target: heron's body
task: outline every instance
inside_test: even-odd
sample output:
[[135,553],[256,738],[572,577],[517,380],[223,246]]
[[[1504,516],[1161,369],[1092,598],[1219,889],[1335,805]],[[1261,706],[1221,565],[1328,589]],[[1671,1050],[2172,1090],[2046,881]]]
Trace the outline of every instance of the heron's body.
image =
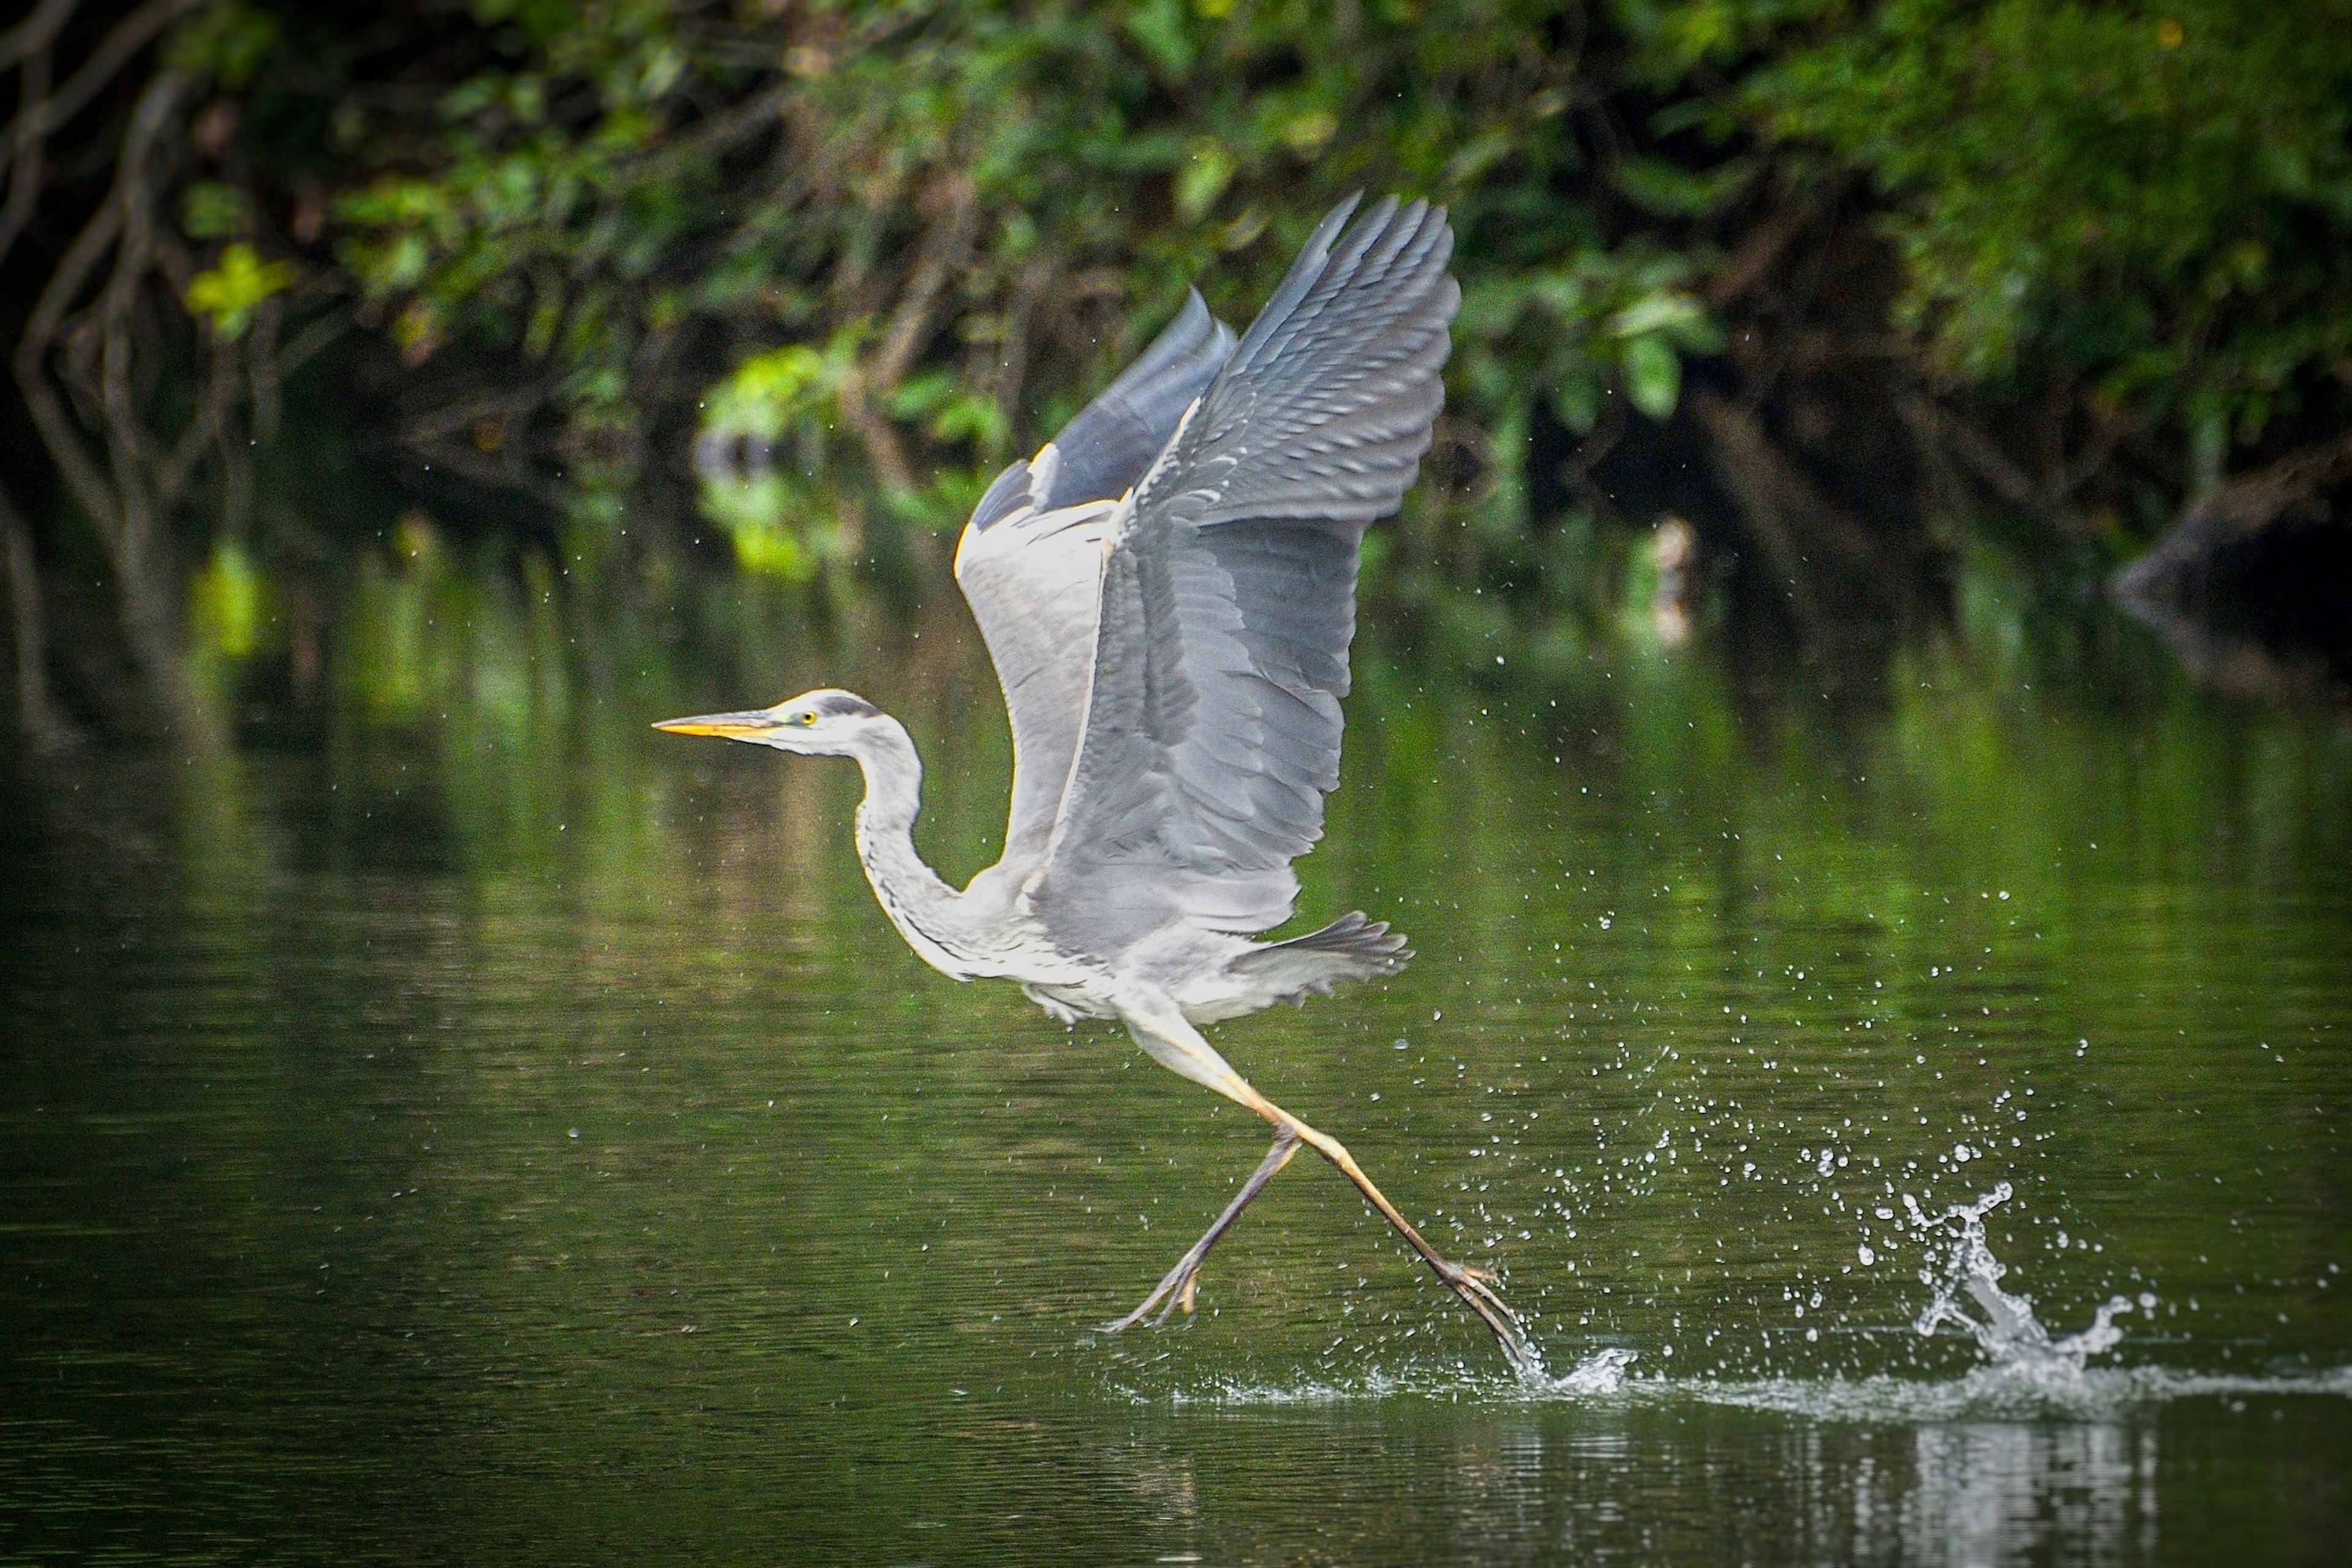
[[859,859],[885,912],[919,957],[957,981],[993,977],[1016,981],[1034,1001],[1062,1021],[1118,1018],[1121,989],[1147,988],[1164,994],[1191,1023],[1223,1022],[1349,981],[1402,967],[1402,942],[1357,915],[1286,943],[1261,943],[1177,916],[1112,952],[1063,948],[1028,908],[1025,894],[1035,869],[1003,860],[982,871],[960,892],[940,881],[913,849],[910,832],[919,807],[920,763],[901,726],[877,713],[866,798],[856,814],[855,837]]
[[1284,942],[1255,940],[1290,917],[1298,886],[1290,863],[1320,837],[1323,795],[1336,785],[1360,537],[1412,485],[1443,397],[1438,376],[1460,290],[1445,269],[1453,239],[1441,210],[1385,201],[1342,236],[1352,201],[1328,216],[1258,320],[1238,339],[1192,295],[1174,324],[1052,442],[997,478],[963,531],[954,569],[995,662],[1014,735],[1014,776],[1003,856],[959,891],[940,879],[912,847],[921,767],[903,726],[852,693],[824,689],[766,710],[669,721],[663,728],[857,759],[867,786],[855,826],[859,858],[887,915],[921,959],[955,979],[1007,978],[1058,1019],[1117,1019],[1161,1064],[1255,1110],[1276,1126],[1275,1145],[1241,1194],[1123,1327],[1165,1299],[1188,1309],[1206,1249],[1303,1142],[1336,1163],[1526,1366],[1533,1357],[1484,1273],[1445,1261],[1413,1230],[1339,1144],[1257,1093],[1195,1027],[1398,971],[1411,956],[1401,938],[1359,913]]

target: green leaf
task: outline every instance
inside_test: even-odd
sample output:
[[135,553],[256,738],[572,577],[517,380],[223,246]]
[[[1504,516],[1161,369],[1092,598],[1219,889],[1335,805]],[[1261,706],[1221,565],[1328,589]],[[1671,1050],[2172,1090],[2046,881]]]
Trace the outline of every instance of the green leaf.
[[1232,178],[1235,167],[1231,154],[1216,142],[1205,142],[1194,148],[1190,158],[1177,176],[1175,194],[1179,209],[1188,220],[1198,221],[1209,211]]
[[176,68],[192,75],[209,75],[232,90],[244,89],[255,77],[275,48],[279,37],[279,26],[275,16],[242,4],[222,3],[210,5],[182,25],[173,35],[165,51]]
[[1591,376],[1575,376],[1553,390],[1550,402],[1553,414],[1565,426],[1580,436],[1590,436],[1598,422],[1600,405],[1600,386]]
[[1653,294],[1619,311],[1609,322],[1610,331],[1628,340],[1655,332],[1665,332],[1680,337],[1687,332],[1695,335],[1705,331],[1706,318],[1704,307],[1688,296],[1676,293]]
[[1622,353],[1627,395],[1638,410],[1654,420],[1664,421],[1672,416],[1678,401],[1681,381],[1681,365],[1678,354],[1662,335],[1646,335],[1631,340]]
[[269,297],[291,286],[298,274],[294,265],[281,261],[262,262],[252,245],[238,241],[226,247],[216,267],[192,279],[184,297],[188,309],[209,319],[215,333],[231,341],[242,336],[255,310]]
[[1195,58],[1194,48],[1188,35],[1182,0],[1150,0],[1129,9],[1124,23],[1126,30],[1144,49],[1165,76],[1180,78],[1190,72]]
[[231,659],[246,658],[258,647],[262,626],[264,589],[260,577],[246,550],[235,541],[225,540],[216,544],[211,560],[190,582],[191,626],[198,642],[208,651]]
[[1612,183],[1620,193],[1647,212],[1664,217],[1697,217],[1710,215],[1747,181],[1755,167],[1753,159],[1738,159],[1700,173],[1665,160],[1636,154],[1624,157],[1612,171]]

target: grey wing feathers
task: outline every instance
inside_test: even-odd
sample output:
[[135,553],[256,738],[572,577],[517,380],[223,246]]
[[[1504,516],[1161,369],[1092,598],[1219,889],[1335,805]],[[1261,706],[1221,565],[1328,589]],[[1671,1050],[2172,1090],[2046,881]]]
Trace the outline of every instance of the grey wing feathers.
[[1003,688],[1014,738],[1015,773],[1003,864],[1026,868],[1043,858],[1077,744],[1095,649],[1104,531],[1100,516],[1045,517],[1088,501],[1114,501],[1135,485],[1230,353],[1235,338],[1193,291],[1178,316],[1142,354],[1033,458],[1015,462],[1000,474],[975,508],[959,547],[955,574],[985,637]]
[[1401,209],[1390,197],[1340,237],[1352,201],[1327,216],[1268,305],[1240,340],[1199,409],[1144,484],[1138,509],[1160,508],[1169,520],[1206,526],[1242,518],[1296,518],[1367,523],[1394,511],[1414,479],[1444,395],[1437,373],[1450,351],[1447,329],[1460,300],[1459,287],[1446,271],[1454,239],[1443,210],[1416,202]]
[[1235,345],[1233,331],[1211,314],[1197,291],[1189,291],[1185,307],[1148,349],[1053,439],[1059,464],[1038,503],[1041,510],[1097,500],[1117,500],[1135,486],[1175,431],[1184,411],[1210,384]]
[[1414,955],[1403,938],[1391,930],[1387,922],[1370,921],[1360,911],[1353,911],[1320,930],[1284,941],[1253,948],[1233,963],[1234,971],[1261,987],[1270,999],[1301,1004],[1311,994],[1328,994],[1337,985],[1400,973]]
[[984,531],[1025,504],[1041,512],[1095,500],[1118,500],[1139,481],[1174,432],[1185,409],[1208,386],[1235,344],[1233,330],[1213,317],[1194,289],[1177,317],[1145,351],[1034,458],[1014,462],[997,477],[972,513],[969,526]]
[[1136,935],[1177,913],[1226,931],[1261,931],[1288,917],[1297,884],[1288,864],[1320,837],[1323,795],[1336,785],[1360,537],[1370,521],[1393,510],[1413,479],[1444,394],[1439,377],[1459,289],[1445,271],[1453,239],[1442,210],[1386,200],[1341,237],[1352,203],[1331,214],[1118,517],[1104,572],[1094,676],[1082,742],[1033,905],[1062,940],[1101,943]]
[[954,574],[981,627],[1002,687],[1013,740],[1013,790],[1002,865],[1024,877],[1045,855],[1078,742],[1096,638],[1108,508],[1086,521],[1058,527],[1023,509],[1020,516],[985,531],[968,525],[956,557]]

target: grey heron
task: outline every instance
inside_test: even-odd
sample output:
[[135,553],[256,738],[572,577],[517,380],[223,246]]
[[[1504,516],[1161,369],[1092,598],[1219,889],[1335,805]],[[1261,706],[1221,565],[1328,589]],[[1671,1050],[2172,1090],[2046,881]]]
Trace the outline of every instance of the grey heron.
[[860,696],[825,688],[765,709],[666,721],[656,728],[857,760],[865,776],[855,844],[879,904],[916,953],[948,976],[1007,978],[1057,1019],[1118,1019],[1161,1065],[1252,1110],[1276,1128],[1271,1149],[1230,1205],[1117,1330],[1192,1305],[1205,1254],[1303,1143],[1336,1165],[1441,1279],[1478,1314],[1521,1371],[1538,1363],[1492,1272],[1447,1259],[1417,1231],[1339,1142],[1265,1097],[1225,1060],[1196,1027],[1402,970],[1411,954],[1401,936],[1359,911],[1286,942],[1252,940],[1290,918],[1298,887],[1291,864],[1321,837],[1324,795],[1337,784],[1360,542],[1370,523],[1396,510],[1429,446],[1460,288],[1447,269],[1454,240],[1444,209],[1388,197],[1349,226],[1359,197],[1328,213],[1253,325],[1237,338],[1192,291],[1175,320],[1129,368],[1034,457],[1010,465],[984,492],[961,537],[954,567],[1001,679],[1015,748],[1003,856],[959,891],[936,875],[911,846],[922,770],[905,728]]

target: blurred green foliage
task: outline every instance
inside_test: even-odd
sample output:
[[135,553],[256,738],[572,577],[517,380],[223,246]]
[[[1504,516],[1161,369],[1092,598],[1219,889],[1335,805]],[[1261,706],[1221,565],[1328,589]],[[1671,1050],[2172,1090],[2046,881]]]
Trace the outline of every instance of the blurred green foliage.
[[[1671,423],[1695,450],[1626,460],[1714,472],[1730,510],[1755,510],[1723,471],[1744,462],[1692,395],[1738,400],[1801,470],[1850,464],[1846,492],[1906,490],[1921,395],[1989,435],[1965,466],[2087,556],[2127,551],[2189,495],[2343,428],[2352,391],[2352,0],[2086,5],[1962,0],[1158,0],[1131,5],[761,0],[379,0],[330,15],[273,0],[196,5],[151,61],[188,83],[171,186],[172,290],[221,363],[249,354],[256,428],[278,419],[272,354],[355,311],[359,393],[334,406],[463,484],[500,486],[565,514],[561,556],[587,567],[624,549],[671,553],[717,531],[746,571],[794,583],[877,559],[929,563],[991,472],[1056,428],[1200,287],[1222,316],[1245,323],[1328,205],[1355,189],[1426,196],[1451,207],[1465,297],[1429,477],[1400,525],[1374,535],[1373,584],[1444,613],[1463,647],[1509,635],[1522,658],[1565,667],[1626,600],[1614,521],[1648,524],[1682,500],[1618,500],[1593,466]],[[1821,539],[1767,540],[1774,519],[1733,518],[1739,551],[1813,561],[1949,553],[1920,519],[1839,533],[1810,502],[1783,509]],[[1810,443],[1771,405],[1811,374],[1848,422]],[[257,572],[344,553],[349,542],[244,537],[220,526]],[[696,499],[708,529],[634,499],[650,485]],[[2113,459],[2132,473],[2095,496],[2083,477]],[[237,515],[250,486],[231,475],[220,515]]]
[[292,264],[281,261],[262,261],[251,244],[239,241],[226,246],[216,265],[191,279],[184,299],[189,310],[206,318],[216,333],[228,340],[242,336],[255,310],[263,301],[290,286],[298,271]]
[[[1563,194],[1592,163],[1570,110],[1585,96],[1582,8],[1555,5],[1265,5],[1170,0],[1116,12],[1074,5],[722,8],[669,0],[625,5],[474,7],[499,58],[443,94],[434,133],[342,199],[343,259],[414,363],[460,340],[540,366],[571,437],[567,479],[592,488],[635,478],[652,397],[693,393],[706,455],[754,448],[753,473],[704,465],[706,507],[734,530],[744,563],[796,574],[831,549],[813,521],[836,508],[844,474],[919,527],[957,522],[972,479],[1046,432],[1169,315],[1196,279],[1225,314],[1244,321],[1327,202],[1358,186],[1422,193],[1454,206],[1468,289],[1457,376],[1481,419],[1502,419],[1538,397],[1582,429],[1614,386],[1655,418],[1673,410],[1683,354],[1713,346],[1688,258],[1644,241],[1612,245],[1588,204]],[[925,503],[920,469],[952,477]],[[695,373],[716,356],[736,366],[722,379]]]
[[2231,420],[2238,441],[2259,441],[2269,420],[2324,394],[2333,410],[2352,368],[2352,6],[2336,0],[2163,0],[2159,5],[2051,4],[2046,0],[1894,0],[1879,6],[1755,5],[1750,22],[1769,26],[1806,11],[1817,40],[1773,59],[1751,77],[1745,100],[1777,136],[1824,145],[1868,170],[1893,204],[1887,223],[1906,262],[1901,313],[1952,375],[1972,380],[2057,373],[2089,377],[2108,410],[2140,419]]
[[[866,542],[861,518],[835,524],[845,496],[872,498],[918,532],[953,524],[977,478],[1051,429],[1201,281],[1223,313],[1244,321],[1326,203],[1359,186],[1425,195],[1454,209],[1465,295],[1454,374],[1459,481],[1523,513],[1522,444],[1533,409],[1585,437],[1616,396],[1653,421],[1674,414],[1688,358],[1723,346],[1706,289],[1724,258],[1788,190],[1851,169],[1873,180],[1901,269],[1892,321],[1943,384],[2015,395],[2063,383],[2095,411],[2219,464],[2282,413],[2334,413],[2352,366],[2352,14],[2340,0],[2101,6],[1963,0],[1157,0],[1133,6],[478,0],[469,68],[437,84],[431,116],[396,128],[354,110],[339,132],[375,169],[342,195],[341,258],[413,366],[493,353],[553,412],[562,483],[590,514],[612,518],[672,411],[695,405],[706,512],[733,531],[744,563],[793,576]],[[251,49],[267,27],[199,22]]]

